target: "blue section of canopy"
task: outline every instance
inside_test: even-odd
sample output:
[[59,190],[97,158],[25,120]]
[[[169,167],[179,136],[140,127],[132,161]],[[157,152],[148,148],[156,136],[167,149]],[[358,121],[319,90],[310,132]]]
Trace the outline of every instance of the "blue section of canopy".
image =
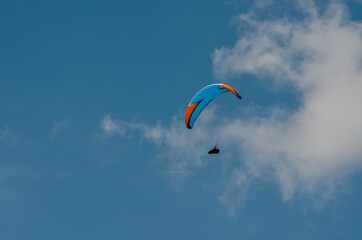
[[191,129],[199,115],[206,106],[216,97],[221,94],[226,92],[230,92],[230,90],[228,89],[222,88],[222,84],[216,83],[218,84],[212,84],[205,87],[198,91],[193,97],[189,103],[189,106],[198,103],[198,104],[192,113],[189,120],[189,125]]

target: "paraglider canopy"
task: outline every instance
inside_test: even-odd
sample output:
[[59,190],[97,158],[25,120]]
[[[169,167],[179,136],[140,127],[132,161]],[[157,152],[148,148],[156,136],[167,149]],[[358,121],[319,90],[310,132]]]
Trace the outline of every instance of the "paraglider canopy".
[[192,129],[193,126],[196,120],[200,114],[207,105],[209,103],[216,97],[223,93],[230,92],[231,92],[237,97],[241,100],[241,97],[239,93],[233,88],[225,84],[217,83],[216,84],[212,84],[205,87],[198,91],[192,98],[187,107],[185,117],[185,124],[187,128]]

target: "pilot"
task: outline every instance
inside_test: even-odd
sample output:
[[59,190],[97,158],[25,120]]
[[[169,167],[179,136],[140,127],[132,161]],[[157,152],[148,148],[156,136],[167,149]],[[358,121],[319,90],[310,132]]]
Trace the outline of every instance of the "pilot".
[[213,149],[208,152],[208,154],[218,154],[220,151],[218,147],[216,146],[218,145],[214,145]]

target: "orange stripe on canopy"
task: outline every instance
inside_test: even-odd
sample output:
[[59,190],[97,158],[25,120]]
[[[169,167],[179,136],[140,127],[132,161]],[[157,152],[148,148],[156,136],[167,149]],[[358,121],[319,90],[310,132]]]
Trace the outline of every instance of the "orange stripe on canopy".
[[231,87],[225,84],[220,84],[222,89],[228,89],[229,90],[240,99],[241,99],[241,97],[234,88]]
[[190,119],[191,116],[193,112],[199,103],[198,101],[197,103],[190,105],[189,104],[186,110],[185,119],[185,124],[187,128],[191,129],[191,127],[189,123]]

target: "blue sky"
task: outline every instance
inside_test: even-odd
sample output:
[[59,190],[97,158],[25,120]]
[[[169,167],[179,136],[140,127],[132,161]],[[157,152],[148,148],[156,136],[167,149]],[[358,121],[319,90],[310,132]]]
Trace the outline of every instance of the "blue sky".
[[[361,205],[362,193],[360,189],[362,158],[361,98],[362,54],[362,1],[282,1],[268,0],[246,1],[205,0],[189,1],[4,1],[0,3],[0,222],[0,239],[301,239],[357,239],[362,237]],[[244,98],[240,102],[231,94],[224,94],[211,103],[200,116],[191,131],[185,128],[183,117],[187,104],[194,93],[204,86],[216,82],[224,82],[236,88]],[[222,150],[219,155],[209,156],[207,152],[216,141]]]

